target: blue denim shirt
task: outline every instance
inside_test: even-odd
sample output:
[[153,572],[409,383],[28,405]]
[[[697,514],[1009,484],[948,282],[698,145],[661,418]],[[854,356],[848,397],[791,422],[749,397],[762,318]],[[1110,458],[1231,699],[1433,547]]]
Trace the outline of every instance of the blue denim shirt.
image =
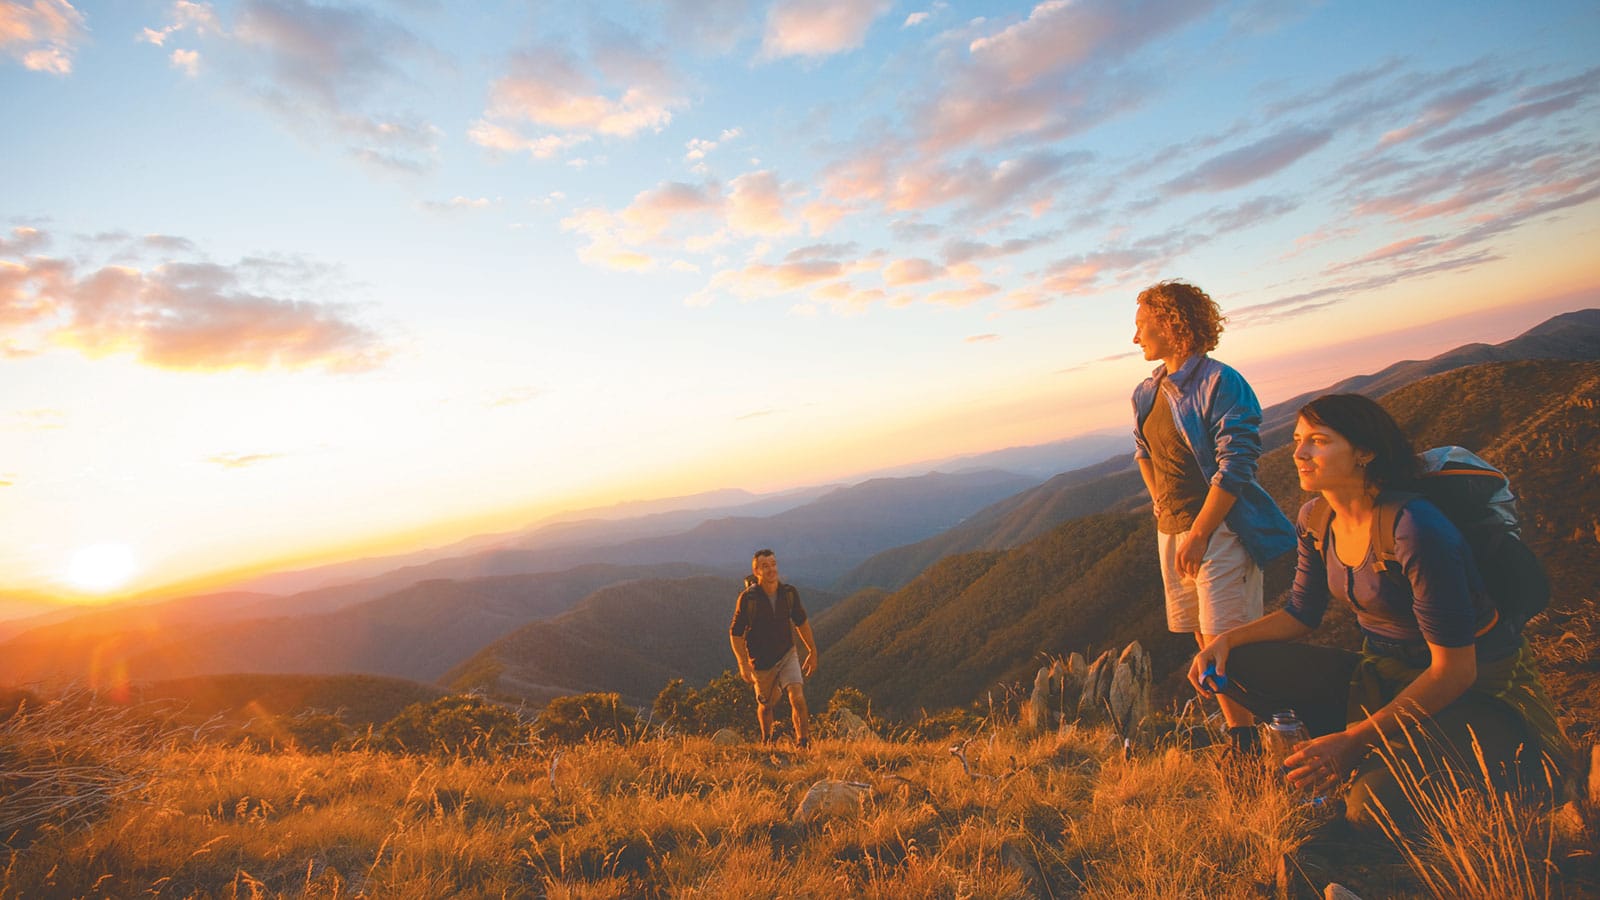
[[1260,433],[1261,407],[1251,387],[1236,370],[1203,354],[1189,358],[1177,372],[1164,377],[1164,365],[1159,367],[1134,390],[1132,400],[1135,416],[1136,459],[1150,459],[1150,452],[1141,429],[1160,392],[1171,405],[1173,420],[1186,439],[1207,482],[1238,498],[1225,519],[1256,563],[1262,566],[1296,546],[1296,531],[1268,493],[1256,481],[1257,462],[1261,452]]

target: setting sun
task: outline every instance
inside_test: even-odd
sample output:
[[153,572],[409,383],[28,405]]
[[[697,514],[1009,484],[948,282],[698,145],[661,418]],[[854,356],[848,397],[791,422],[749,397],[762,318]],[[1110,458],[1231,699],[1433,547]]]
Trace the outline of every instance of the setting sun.
[[67,582],[73,587],[89,593],[105,593],[123,586],[136,573],[138,565],[132,550],[123,543],[107,542],[82,548],[75,553],[68,564],[65,575]]

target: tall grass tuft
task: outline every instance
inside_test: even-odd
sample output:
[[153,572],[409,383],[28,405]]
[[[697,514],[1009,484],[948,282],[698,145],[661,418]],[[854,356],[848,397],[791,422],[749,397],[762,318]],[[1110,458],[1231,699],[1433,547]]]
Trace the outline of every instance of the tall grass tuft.
[[1407,758],[1383,748],[1380,752],[1386,765],[1398,782],[1412,811],[1390,810],[1378,805],[1377,822],[1425,888],[1439,900],[1497,900],[1510,897],[1543,898],[1552,896],[1552,878],[1555,873],[1555,827],[1546,805],[1528,796],[1558,797],[1553,772],[1547,760],[1543,762],[1543,784],[1508,790],[1498,785],[1474,732],[1472,739],[1473,759],[1431,773],[1415,761],[1426,757],[1421,751],[1444,753],[1414,722],[1401,724],[1411,753]]

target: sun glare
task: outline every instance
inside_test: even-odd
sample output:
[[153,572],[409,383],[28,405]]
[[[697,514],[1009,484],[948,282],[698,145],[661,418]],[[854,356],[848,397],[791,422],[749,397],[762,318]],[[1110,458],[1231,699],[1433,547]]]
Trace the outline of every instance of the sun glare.
[[106,593],[122,586],[134,575],[137,569],[137,562],[131,548],[121,543],[108,542],[85,547],[75,553],[68,564],[66,572],[66,581],[75,588],[88,593]]

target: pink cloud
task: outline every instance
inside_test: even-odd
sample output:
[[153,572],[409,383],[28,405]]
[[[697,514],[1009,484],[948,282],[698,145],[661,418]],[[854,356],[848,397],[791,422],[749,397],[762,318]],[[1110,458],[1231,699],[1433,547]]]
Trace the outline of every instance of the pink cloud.
[[1203,14],[1211,4],[1170,0],[1125,4],[1112,0],[1048,0],[1035,6],[1028,18],[993,35],[972,41],[968,48],[974,62],[1011,87],[1035,82],[1060,71],[1078,68],[1094,60],[1124,56],[1163,33],[1172,30]]
[[762,45],[763,55],[770,59],[798,56],[813,57],[829,56],[861,46],[872,23],[893,8],[889,0],[778,0],[769,10]]
[[1379,141],[1380,146],[1387,146],[1411,140],[1421,134],[1427,133],[1449,124],[1470,109],[1496,92],[1496,87],[1488,83],[1478,83],[1451,92],[1435,100],[1409,125],[1383,133]]
[[916,112],[921,147],[935,153],[963,146],[995,147],[1016,140],[1053,140],[1079,133],[1143,101],[1142,78],[1132,71],[1110,71],[1144,46],[1206,14],[1215,3],[1184,0],[1151,0],[1127,4],[1112,0],[1048,0],[1035,6],[1027,19],[971,41],[942,90]]
[[943,268],[927,260],[914,258],[895,260],[884,267],[883,278],[886,285],[896,287],[923,283],[945,276]]
[[148,270],[122,266],[104,266],[80,278],[70,262],[32,257],[23,263],[0,260],[0,338],[28,340],[35,336],[94,358],[130,352],[143,363],[162,368],[199,370],[283,368],[358,372],[379,366],[388,354],[377,334],[353,319],[345,307],[268,296],[252,291],[240,277],[252,267],[170,262]]
[[72,58],[85,32],[85,17],[66,0],[34,0],[30,3],[19,0],[0,0],[0,51],[16,60],[29,70],[67,76],[72,70]]
[[727,221],[729,226],[740,233],[755,235],[776,236],[791,234],[799,230],[799,225],[786,217],[783,190],[775,174],[769,171],[759,171],[741,176],[733,180],[727,203]]
[[965,204],[972,212],[989,212],[1010,206],[1020,200],[1042,199],[1041,192],[1048,192],[1050,180],[1060,173],[1068,160],[1064,155],[1039,151],[1014,159],[1005,160],[992,166],[977,159],[970,159],[958,166],[948,166],[930,162],[909,166],[894,181],[887,207],[896,211],[921,210],[953,203]]
[[962,307],[967,306],[999,293],[1001,289],[996,285],[988,283],[980,283],[963,287],[934,291],[921,298],[926,302],[939,305]]
[[537,51],[520,53],[512,58],[507,75],[497,80],[490,88],[489,119],[523,120],[560,131],[592,133],[626,137],[645,130],[658,131],[672,120],[671,108],[679,102],[665,95],[658,86],[643,84],[620,86],[616,96],[607,96],[571,55],[559,48],[545,48]]
[[1536,102],[1523,103],[1480,123],[1444,132],[1426,140],[1421,144],[1425,150],[1436,151],[1497,134],[1530,120],[1541,118],[1573,108],[1586,98],[1589,91],[1580,89]]

